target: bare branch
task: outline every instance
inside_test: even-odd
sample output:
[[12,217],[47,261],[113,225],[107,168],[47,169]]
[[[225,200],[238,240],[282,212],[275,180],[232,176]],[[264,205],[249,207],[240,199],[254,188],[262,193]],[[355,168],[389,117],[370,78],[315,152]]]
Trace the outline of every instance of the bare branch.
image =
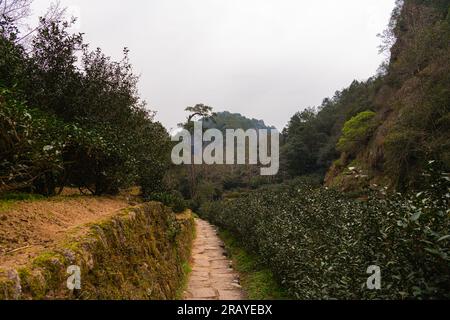
[[44,22],[33,28],[28,28],[28,30],[26,34],[16,40],[17,43],[21,43],[28,40],[34,33],[43,28],[57,21],[61,20],[64,16],[66,12],[66,8],[65,7],[61,7],[60,1],[58,0],[49,7],[46,14],[42,17],[41,21]]
[[31,12],[31,4],[33,0],[0,0],[0,19],[7,19],[14,24],[18,24],[22,20],[30,16]]

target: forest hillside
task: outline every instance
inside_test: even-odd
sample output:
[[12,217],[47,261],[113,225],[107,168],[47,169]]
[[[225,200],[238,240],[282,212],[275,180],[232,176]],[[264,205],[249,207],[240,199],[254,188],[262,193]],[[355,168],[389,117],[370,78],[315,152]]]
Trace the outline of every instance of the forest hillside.
[[313,172],[328,172],[326,180],[327,185],[350,189],[357,186],[346,168],[352,167],[371,182],[397,188],[409,188],[418,187],[421,182],[421,173],[428,162],[434,160],[440,163],[444,171],[450,171],[449,153],[450,71],[450,50],[449,46],[450,30],[449,1],[429,1],[407,0],[397,2],[389,26],[381,35],[383,43],[379,50],[389,54],[390,59],[380,67],[379,73],[366,81],[355,81],[347,88],[337,92],[332,98],[326,98],[321,106],[301,112],[293,116],[284,133],[286,140],[285,151],[286,171],[292,176],[307,174]]

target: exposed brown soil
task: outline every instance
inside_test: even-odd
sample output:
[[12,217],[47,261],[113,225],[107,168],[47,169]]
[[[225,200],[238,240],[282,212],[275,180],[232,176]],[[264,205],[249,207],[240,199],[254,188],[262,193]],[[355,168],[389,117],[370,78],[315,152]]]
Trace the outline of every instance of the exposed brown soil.
[[0,210],[0,267],[10,268],[24,265],[41,252],[51,248],[57,243],[63,240],[69,234],[80,234],[87,229],[86,224],[97,222],[115,214],[119,210],[130,206],[126,198],[93,197],[89,196],[63,196],[50,199],[31,201],[19,201],[8,205],[6,209]]

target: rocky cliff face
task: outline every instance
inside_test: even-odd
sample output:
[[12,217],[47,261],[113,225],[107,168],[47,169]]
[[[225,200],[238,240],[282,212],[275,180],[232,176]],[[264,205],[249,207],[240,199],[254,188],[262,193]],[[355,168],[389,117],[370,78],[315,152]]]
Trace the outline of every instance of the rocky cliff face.
[[375,120],[378,126],[359,154],[353,159],[348,159],[343,155],[344,166],[333,166],[327,177],[327,185],[349,186],[355,180],[348,171],[348,166],[355,167],[360,176],[366,177],[373,182],[384,182],[393,186],[414,187],[419,181],[423,169],[429,161],[434,160],[441,162],[444,170],[450,170],[450,50],[449,42],[450,36],[450,0],[406,0],[398,2],[389,30],[385,32],[385,36],[394,43],[391,49],[391,58],[373,101],[377,114]]
[[[184,277],[183,265],[189,258],[190,250],[194,235],[194,221],[190,211],[176,216],[171,210],[158,203],[147,203],[139,206],[121,211],[112,218],[100,223],[90,226],[89,232],[77,238],[70,238],[51,252],[42,253],[26,267],[15,270],[0,270],[0,299],[176,299]],[[76,278],[68,279],[72,275],[76,275],[76,268],[79,268],[81,289],[69,290],[66,282],[76,284]]]

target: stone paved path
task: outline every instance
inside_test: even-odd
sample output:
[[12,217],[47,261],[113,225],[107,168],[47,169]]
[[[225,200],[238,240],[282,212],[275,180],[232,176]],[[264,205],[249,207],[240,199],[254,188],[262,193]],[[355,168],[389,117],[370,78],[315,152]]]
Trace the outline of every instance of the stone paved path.
[[231,261],[226,257],[223,242],[219,239],[216,229],[211,225],[205,221],[197,219],[196,221],[197,237],[194,241],[192,255],[192,270],[185,295],[185,300],[240,300],[244,299],[244,294],[239,283],[239,279],[238,275],[231,267]]

